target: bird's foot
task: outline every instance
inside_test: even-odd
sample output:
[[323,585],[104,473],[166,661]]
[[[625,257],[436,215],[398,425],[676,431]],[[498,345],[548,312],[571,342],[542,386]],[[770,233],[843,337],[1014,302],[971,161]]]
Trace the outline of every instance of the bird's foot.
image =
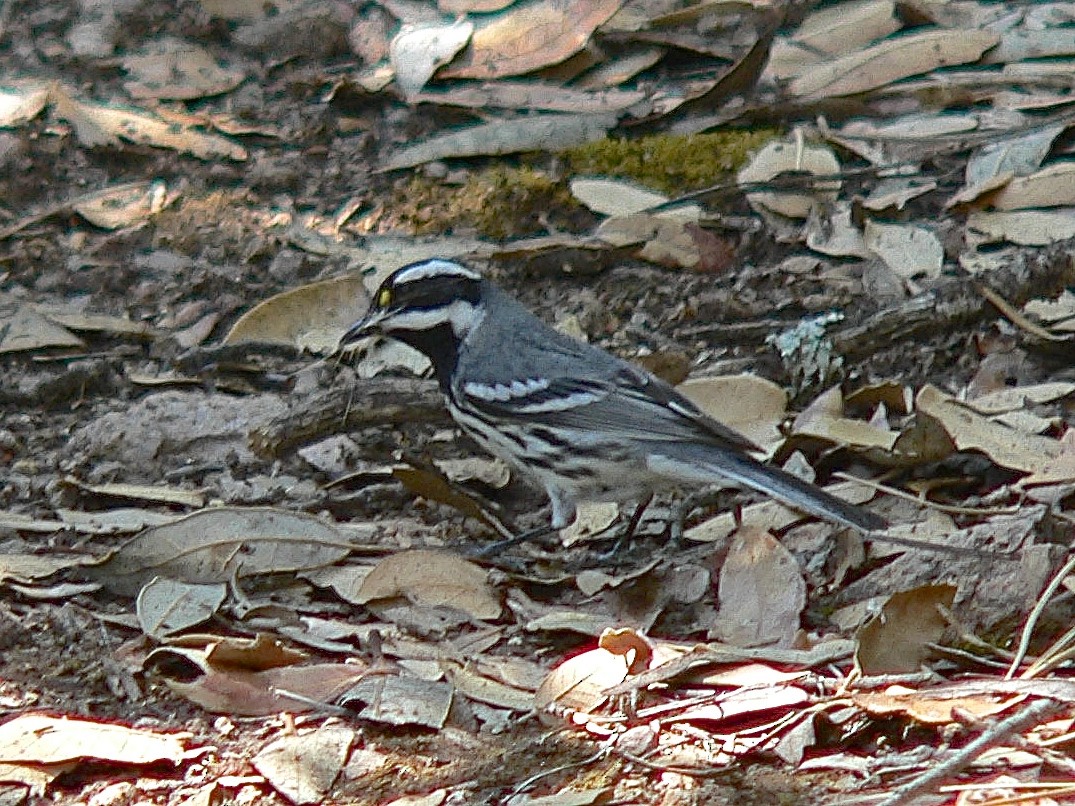
[[504,550],[557,532],[551,525],[544,525],[523,532],[508,538],[497,541],[480,548],[470,550],[466,554],[475,559],[488,559],[499,554]]

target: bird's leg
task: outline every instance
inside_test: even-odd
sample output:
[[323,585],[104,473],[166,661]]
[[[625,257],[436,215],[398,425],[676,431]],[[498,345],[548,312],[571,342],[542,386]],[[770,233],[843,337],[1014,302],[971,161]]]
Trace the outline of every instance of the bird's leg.
[[728,487],[712,486],[688,494],[673,504],[669,519],[669,545],[675,549],[682,545],[684,537],[684,525],[691,512],[698,507],[711,505],[719,501],[720,496]]
[[551,534],[555,534],[575,520],[577,513],[575,501],[564,491],[554,487],[550,487],[545,490],[551,502],[551,513],[549,525],[534,528],[509,538],[495,542],[470,555],[478,558],[487,558],[505,549]]
[[625,528],[618,536],[612,548],[608,551],[600,555],[600,560],[606,560],[618,556],[621,550],[628,541],[633,538],[641,522],[643,515],[654,497],[651,493],[637,505]]

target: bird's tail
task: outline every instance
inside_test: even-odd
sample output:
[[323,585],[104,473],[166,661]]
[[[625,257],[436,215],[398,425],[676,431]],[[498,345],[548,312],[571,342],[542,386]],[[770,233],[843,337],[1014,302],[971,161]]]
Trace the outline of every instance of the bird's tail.
[[837,497],[816,486],[780,469],[764,464],[745,453],[717,448],[708,447],[703,456],[692,450],[690,455],[682,455],[672,446],[662,446],[658,453],[651,454],[650,466],[653,471],[675,480],[702,483],[726,482],[764,493],[793,508],[839,524],[865,532],[883,530],[889,525],[882,517]]

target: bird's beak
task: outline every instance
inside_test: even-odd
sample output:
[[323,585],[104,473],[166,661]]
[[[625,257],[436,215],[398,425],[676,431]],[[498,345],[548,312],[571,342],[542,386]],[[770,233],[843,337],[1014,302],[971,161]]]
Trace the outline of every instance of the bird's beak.
[[388,313],[385,309],[375,309],[371,308],[364,317],[350,326],[340,338],[337,347],[338,351],[356,342],[380,333],[379,325]]

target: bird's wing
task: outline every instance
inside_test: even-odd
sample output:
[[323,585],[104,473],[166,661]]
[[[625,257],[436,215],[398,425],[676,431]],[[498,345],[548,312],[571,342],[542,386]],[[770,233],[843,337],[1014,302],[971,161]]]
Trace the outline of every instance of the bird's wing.
[[757,446],[745,437],[703,413],[691,402],[668,384],[649,374],[628,364],[619,362],[605,378],[587,378],[564,376],[553,378],[532,377],[505,384],[465,383],[459,391],[470,408],[478,410],[492,421],[524,418],[535,425],[563,429],[601,432],[609,437],[658,442],[673,441],[697,442],[727,449],[759,450]]

